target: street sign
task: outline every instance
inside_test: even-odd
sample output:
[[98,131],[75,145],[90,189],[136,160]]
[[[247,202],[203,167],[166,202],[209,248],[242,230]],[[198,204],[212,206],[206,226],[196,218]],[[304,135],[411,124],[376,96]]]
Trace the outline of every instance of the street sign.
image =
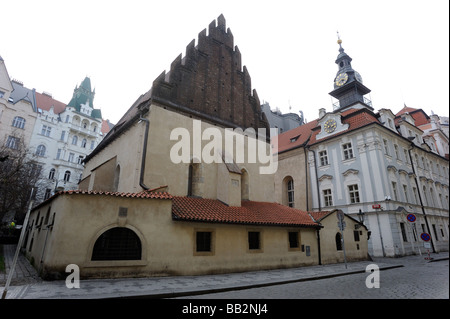
[[344,220],[344,214],[342,210],[337,210],[336,214],[337,216],[337,218],[339,221]]
[[431,238],[429,234],[427,233],[422,233],[420,236],[422,240],[426,242],[430,241]]
[[427,242],[424,243],[424,248],[429,249],[431,248],[431,243]]
[[410,222],[415,222],[416,220],[416,216],[413,214],[408,214],[407,216],[407,220]]

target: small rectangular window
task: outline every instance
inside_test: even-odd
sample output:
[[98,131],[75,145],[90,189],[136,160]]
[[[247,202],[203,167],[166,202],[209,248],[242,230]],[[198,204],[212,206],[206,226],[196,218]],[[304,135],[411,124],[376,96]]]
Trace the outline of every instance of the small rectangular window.
[[248,233],[248,244],[249,250],[256,250],[260,249],[260,232],[250,231]]
[[211,245],[212,233],[210,232],[196,232],[196,251],[199,252],[211,252]]
[[360,241],[360,234],[358,230],[355,230],[354,233],[354,240],[356,241]]
[[350,203],[358,203],[360,202],[358,186],[359,185],[355,184],[353,185],[349,185],[348,187],[350,199]]
[[353,158],[353,152],[351,143],[346,143],[342,145],[344,160],[347,160]]
[[324,191],[323,189],[324,202],[326,207],[334,205],[333,204],[331,190],[332,189],[325,189]]
[[404,242],[408,242],[407,238],[406,231],[404,223],[400,223],[401,230],[402,236]]
[[289,248],[293,249],[294,248],[299,248],[299,233],[297,232],[290,232],[288,233],[289,241]]
[[328,161],[327,151],[323,151],[319,152],[320,165],[323,166],[325,166],[329,164]]

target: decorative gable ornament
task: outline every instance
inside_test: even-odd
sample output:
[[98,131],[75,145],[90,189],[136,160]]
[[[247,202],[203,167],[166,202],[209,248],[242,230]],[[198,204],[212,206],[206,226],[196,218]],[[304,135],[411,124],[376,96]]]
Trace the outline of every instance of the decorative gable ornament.
[[319,140],[336,134],[345,131],[349,128],[349,125],[342,122],[340,113],[327,113],[319,120],[318,124],[321,128],[321,132],[317,134],[316,139]]

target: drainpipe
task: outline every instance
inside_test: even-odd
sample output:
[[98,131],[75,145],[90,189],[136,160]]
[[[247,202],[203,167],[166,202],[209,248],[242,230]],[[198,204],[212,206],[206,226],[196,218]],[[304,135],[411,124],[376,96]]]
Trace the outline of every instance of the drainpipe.
[[321,223],[319,221],[315,220],[313,216],[308,212],[308,214],[313,221],[319,225],[316,229],[317,238],[318,252],[318,264],[321,265],[322,265],[321,260],[321,253],[320,236],[320,230],[322,227]]
[[321,260],[321,252],[320,235],[320,228],[317,228],[317,235],[318,251],[318,264],[321,265],[322,265]]
[[421,196],[420,192],[420,188],[417,180],[418,176],[417,176],[412,158],[411,151],[414,147],[414,145],[411,141],[410,149],[409,147],[408,152],[413,172],[415,176],[414,180],[417,188],[417,192],[419,196],[419,199],[422,211],[428,231],[430,235],[431,242],[433,253],[436,253],[435,247],[432,234],[431,233],[426,214]]
[[[305,167],[305,177],[306,181],[310,180],[308,178],[308,165],[307,154],[306,147],[302,148],[304,149]],[[308,183],[306,182],[306,211],[309,211],[309,190]]]
[[145,123],[145,129],[143,146],[142,153],[141,166],[140,175],[140,179],[139,184],[144,190],[148,190],[150,188],[144,184],[144,177],[146,160],[147,148],[149,125],[150,124],[149,120],[145,118],[141,115],[139,119],[140,121],[144,121]]
[[309,149],[309,147],[307,147],[308,149],[308,151],[312,152],[314,156],[314,166],[316,178],[316,184],[318,200],[318,209],[319,213],[321,211],[320,196],[319,188],[318,177],[317,167],[316,158],[316,154],[314,150]]

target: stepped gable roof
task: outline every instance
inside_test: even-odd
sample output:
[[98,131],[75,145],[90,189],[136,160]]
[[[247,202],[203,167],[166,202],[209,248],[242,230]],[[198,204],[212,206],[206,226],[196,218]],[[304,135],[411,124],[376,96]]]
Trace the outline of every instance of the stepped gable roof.
[[[206,28],[199,33],[197,46],[194,39],[186,46],[186,54],[183,58],[181,54],[171,63],[169,72],[164,71],[154,80],[150,90],[138,98],[93,152],[84,159],[87,162],[123,132],[134,124],[145,111],[152,102],[162,105],[168,109],[228,128],[235,128],[240,127],[244,130],[253,127],[257,132],[259,127],[269,129],[269,125],[266,117],[262,111],[256,90],[251,90],[251,79],[246,67],[241,65],[241,54],[237,46],[234,46],[234,38],[230,29],[226,27],[225,18],[221,15],[209,24],[207,36]],[[266,131],[266,137],[270,136]]]
[[44,93],[43,94],[36,92],[36,102],[37,108],[47,111],[51,111],[50,110],[52,106],[54,108],[53,112],[56,114],[59,114],[65,111],[66,104],[59,101],[53,98],[49,95]]
[[218,200],[214,199],[207,199],[191,197],[173,197],[172,214],[174,220],[201,222],[222,223],[255,225],[308,227],[319,228],[319,224],[313,221],[307,212],[276,203],[266,202],[242,201],[242,207],[235,207],[229,206]]

